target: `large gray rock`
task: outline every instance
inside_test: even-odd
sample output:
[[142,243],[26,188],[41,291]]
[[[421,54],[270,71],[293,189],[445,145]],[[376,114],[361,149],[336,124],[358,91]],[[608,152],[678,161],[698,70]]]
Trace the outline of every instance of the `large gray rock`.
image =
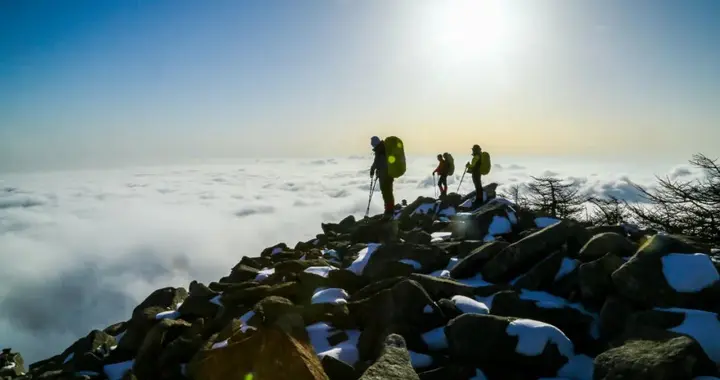
[[183,319],[190,321],[196,318],[214,318],[220,310],[220,304],[211,301],[220,294],[212,290],[200,283],[193,281],[190,286],[190,293],[189,295],[178,309]]
[[349,240],[353,243],[380,243],[397,241],[398,235],[399,223],[396,221],[388,221],[382,220],[378,217],[375,217],[357,222],[351,233],[349,235]]
[[[432,245],[426,245],[407,243],[392,243],[379,245],[363,270],[363,275],[371,280],[392,277],[382,273],[387,273],[388,266],[394,263],[399,264],[403,261],[409,264],[402,264],[408,267],[409,272],[403,273],[397,273],[397,275],[408,275],[413,272],[428,273],[447,267],[450,257],[441,249]],[[413,267],[419,264],[420,269]]]
[[[717,271],[709,259],[705,257],[705,268],[695,266],[696,262],[691,265],[686,264],[681,254],[703,253],[703,247],[691,243],[680,237],[658,234],[650,238],[638,251],[635,255],[612,274],[612,281],[619,294],[644,307],[677,307],[694,308],[708,310],[717,310],[720,303],[720,281],[716,281],[701,289],[677,289],[678,285],[671,285],[672,278],[680,278],[683,283],[702,274],[698,273],[698,269],[710,270],[717,279]],[[671,257],[679,263],[673,264],[666,264]],[[669,279],[667,275],[674,276]]]
[[362,360],[371,360],[379,353],[382,341],[387,333],[394,332],[400,333],[412,350],[427,350],[426,345],[419,339],[422,333],[443,325],[449,320],[417,282],[410,280],[404,280],[395,284],[392,288],[383,290],[368,298],[348,303],[349,311],[362,331],[358,348]]
[[483,278],[491,282],[509,281],[530,269],[545,257],[558,250],[564,250],[568,256],[572,257],[572,251],[585,244],[589,238],[587,231],[580,225],[571,221],[563,220],[530,235],[512,244],[493,257],[482,269]]
[[383,349],[381,354],[377,361],[366,370],[360,378],[362,380],[411,380],[415,379],[419,380],[419,377],[411,365],[409,353],[405,345],[404,339],[400,336],[396,334],[389,334],[385,340]]
[[[181,320],[163,319],[151,329],[145,337],[136,357],[133,367],[133,371],[138,378],[143,379],[156,379],[160,378],[165,369],[160,367],[158,363],[165,347],[177,336],[181,334],[182,330],[189,328],[190,324]],[[167,362],[164,364],[172,364]]]
[[[515,224],[511,222],[518,220],[514,209],[509,203],[501,202],[489,202],[470,213],[461,213],[452,218],[451,225],[452,238],[460,240],[482,240],[489,234],[491,225],[496,218],[505,218],[508,224]],[[512,232],[512,230],[503,231],[504,235]]]
[[[539,325],[535,322],[516,318],[474,314],[464,314],[452,320],[445,329],[450,357],[456,362],[481,369],[489,378],[536,379],[542,377],[555,377],[559,369],[569,361],[568,356],[572,355],[572,343],[556,328],[546,325]],[[533,334],[548,338],[543,346],[537,347],[538,351],[530,352],[518,348],[519,336],[525,334]]]
[[623,345],[604,352],[597,356],[594,361],[594,379],[603,380],[619,379],[656,380],[691,379],[700,376],[715,376],[717,371],[714,364],[708,357],[697,342],[685,336],[679,336],[660,341],[646,340],[636,340],[630,341]]
[[25,372],[24,361],[21,354],[16,352],[12,352],[12,348],[4,348],[0,354],[0,378],[14,379],[19,376]]
[[487,243],[471,251],[470,254],[460,260],[450,271],[451,277],[456,278],[464,278],[471,277],[479,273],[484,265],[497,254],[509,245],[509,243],[500,241],[492,241],[494,242]]
[[479,240],[464,240],[460,241],[445,241],[433,243],[435,245],[439,247],[447,252],[449,256],[454,257],[461,259],[465,258],[477,249],[485,245],[486,242]]
[[600,335],[603,341],[611,341],[623,333],[626,324],[631,315],[638,311],[633,306],[633,305],[623,298],[615,296],[610,296],[605,301],[600,311]]
[[321,227],[325,235],[331,235],[335,233],[340,234],[346,233],[350,233],[356,222],[355,218],[352,214],[338,223],[321,223]]
[[614,271],[621,267],[624,263],[623,259],[611,253],[609,253],[591,262],[580,265],[578,269],[580,290],[584,299],[597,300],[602,303],[606,297],[614,293],[614,288],[611,276]]
[[497,294],[493,297],[492,306],[490,311],[492,315],[530,319],[539,321],[558,327],[573,342],[578,352],[593,355],[600,351],[598,340],[599,336],[599,327],[593,316],[586,312],[579,310],[579,307],[559,298],[543,292],[524,292],[519,294],[511,291],[505,291]]
[[556,251],[547,257],[543,259],[534,266],[526,273],[517,279],[514,285],[519,288],[533,290],[549,290],[555,281],[555,280],[566,257],[564,252],[560,251]]
[[474,288],[465,284],[460,283],[452,279],[436,277],[423,274],[413,274],[409,277],[420,284],[429,294],[432,299],[438,300],[444,298],[450,299],[455,295],[462,295],[470,297],[474,294]]
[[608,232],[595,235],[583,246],[578,255],[579,261],[587,262],[595,260],[609,253],[619,257],[625,257],[630,256],[635,253],[637,246],[624,236],[613,232]]

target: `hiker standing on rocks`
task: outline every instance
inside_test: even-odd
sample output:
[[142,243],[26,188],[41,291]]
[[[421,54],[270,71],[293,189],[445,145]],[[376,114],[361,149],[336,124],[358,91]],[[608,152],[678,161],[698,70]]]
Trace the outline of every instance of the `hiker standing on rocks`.
[[475,144],[472,148],[472,160],[466,164],[466,171],[471,174],[472,179],[476,192],[476,201],[484,202],[483,190],[482,186],[481,173],[481,161],[482,151],[479,145]]
[[384,143],[378,136],[373,136],[371,139],[371,145],[375,155],[373,163],[370,169],[370,175],[372,179],[376,173],[379,182],[380,188],[384,203],[384,218],[392,217],[395,206],[393,192],[393,185],[394,179],[388,173],[388,166],[386,154],[386,148]]
[[442,155],[438,153],[437,158],[439,163],[437,167],[433,172],[433,175],[437,173],[439,177],[438,180],[437,185],[440,191],[440,197],[443,197],[447,195],[447,178],[449,170],[448,164]]

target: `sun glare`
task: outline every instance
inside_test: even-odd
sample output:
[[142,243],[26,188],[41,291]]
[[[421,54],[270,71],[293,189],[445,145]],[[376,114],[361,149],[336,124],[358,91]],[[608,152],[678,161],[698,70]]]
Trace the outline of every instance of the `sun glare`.
[[426,54],[446,64],[453,66],[469,64],[474,65],[492,64],[503,61],[522,47],[522,26],[521,14],[512,9],[510,2],[499,0],[447,0],[428,3],[423,9],[420,41]]

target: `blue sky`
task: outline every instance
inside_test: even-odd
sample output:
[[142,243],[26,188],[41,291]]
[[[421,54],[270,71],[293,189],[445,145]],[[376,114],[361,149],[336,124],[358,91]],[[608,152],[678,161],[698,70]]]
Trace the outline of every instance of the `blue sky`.
[[330,0],[308,1],[281,0],[153,1],[71,1],[1,1],[0,5],[0,170],[104,164],[177,162],[239,156],[320,156],[365,153],[370,135],[399,134],[414,153],[462,150],[476,141],[493,152],[508,154],[670,156],[683,160],[695,151],[718,155],[720,78],[720,2],[709,0],[564,1],[558,0]]

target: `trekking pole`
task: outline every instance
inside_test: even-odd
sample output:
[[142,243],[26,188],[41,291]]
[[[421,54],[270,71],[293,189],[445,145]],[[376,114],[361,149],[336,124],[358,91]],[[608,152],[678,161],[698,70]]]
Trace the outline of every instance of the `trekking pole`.
[[459,194],[459,191],[464,178],[466,171],[467,173],[467,168],[466,168],[463,173],[456,192],[457,193]]
[[434,192],[436,199],[438,196],[438,190],[436,186],[435,175],[435,173],[433,173],[433,184]]
[[370,190],[368,205],[366,211],[364,218],[368,218],[370,209],[371,201],[377,181],[377,177],[371,177]]

